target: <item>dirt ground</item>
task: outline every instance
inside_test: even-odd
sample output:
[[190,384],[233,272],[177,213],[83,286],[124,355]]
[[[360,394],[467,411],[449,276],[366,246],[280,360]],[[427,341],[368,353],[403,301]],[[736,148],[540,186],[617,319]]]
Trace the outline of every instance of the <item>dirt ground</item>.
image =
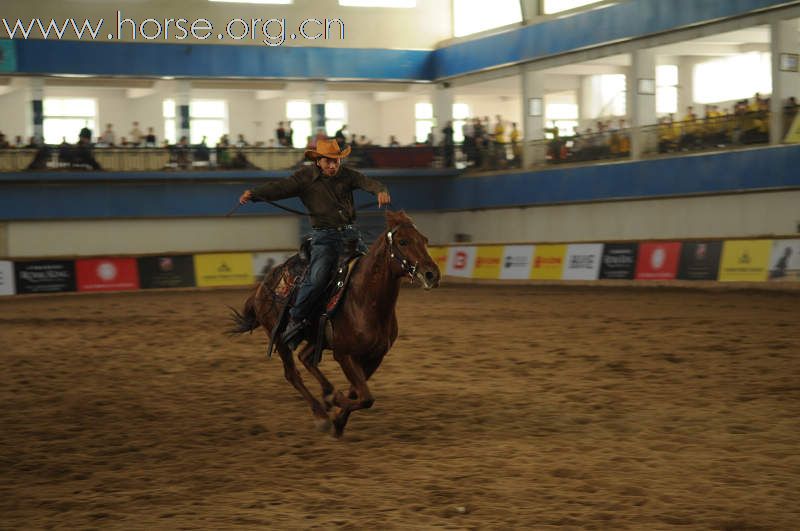
[[[284,379],[279,357],[267,361],[263,333],[229,339],[220,333],[227,324],[227,305],[240,306],[245,290],[146,292],[124,294],[20,297],[0,299],[0,528],[242,529],[428,529],[657,529],[788,530],[800,527],[800,291],[719,290],[535,286],[467,286],[450,284],[431,292],[404,288],[399,302],[400,338],[370,383],[377,402],[371,410],[353,413],[343,440],[315,432],[309,408]],[[321,368],[343,385],[338,367],[327,355]]]

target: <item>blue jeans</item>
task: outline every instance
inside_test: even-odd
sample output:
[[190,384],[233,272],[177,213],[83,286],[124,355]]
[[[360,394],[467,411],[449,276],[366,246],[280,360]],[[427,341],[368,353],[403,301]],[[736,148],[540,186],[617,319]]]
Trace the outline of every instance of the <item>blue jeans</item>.
[[349,246],[354,244],[359,251],[366,252],[366,247],[358,230],[354,228],[340,230],[334,229],[312,229],[311,238],[310,264],[309,269],[300,287],[294,304],[290,311],[291,318],[297,320],[307,319],[319,302],[320,298],[324,293],[340,256],[346,252]]

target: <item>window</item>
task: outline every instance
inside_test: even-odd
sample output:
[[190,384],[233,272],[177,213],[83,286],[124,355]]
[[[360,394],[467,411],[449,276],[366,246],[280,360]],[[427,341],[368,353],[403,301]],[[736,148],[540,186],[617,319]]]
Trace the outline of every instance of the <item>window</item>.
[[[189,105],[190,123],[190,144],[200,144],[205,136],[207,146],[215,146],[222,136],[228,133],[227,104],[224,100],[191,100]],[[165,139],[172,144],[177,143],[178,131],[175,100],[168,99],[163,102],[162,109],[165,127]]]
[[464,138],[463,131],[463,127],[470,115],[470,110],[468,104],[459,103],[455,103],[452,108],[453,124],[454,133],[453,138],[455,143],[463,142]]
[[326,133],[329,137],[333,137],[338,129],[347,123],[346,105],[345,102],[339,101],[328,101],[325,105],[325,123]]
[[308,142],[308,137],[312,136],[311,107],[309,100],[289,100],[286,105],[286,115],[289,122],[289,127],[293,132],[291,141],[291,145],[298,147],[305,147]]
[[[574,135],[574,128],[578,126],[578,111],[577,98],[575,92],[564,92],[545,95],[545,123],[547,129],[557,128],[561,137],[570,136]],[[546,132],[545,137],[550,139],[554,136],[552,132]]]
[[522,21],[522,14],[519,0],[493,0],[489,9],[486,0],[453,0],[454,34],[457,37],[463,36],[482,31],[515,23]]
[[552,14],[565,11],[579,7],[596,3],[603,0],[543,0],[543,9],[545,14]]
[[434,125],[433,116],[433,108],[431,103],[416,103],[415,108],[415,141],[419,143],[424,143],[427,139],[430,132]]
[[752,52],[696,64],[694,68],[693,100],[698,103],[714,103],[748,98],[752,98],[756,92],[763,94],[770,94],[772,90],[771,58],[769,53],[759,52]]
[[392,8],[412,8],[416,7],[416,0],[339,0],[339,5],[347,7],[369,7]]
[[663,114],[676,113],[678,105],[678,67],[675,65],[661,65],[656,67],[656,113]]
[[623,74],[608,74],[599,76],[600,88],[600,95],[601,107],[599,116],[626,116],[626,76]]
[[68,143],[76,143],[81,129],[85,127],[90,128],[94,139],[99,134],[96,128],[97,113],[95,100],[88,98],[45,98],[43,105],[43,126],[44,142],[50,144],[60,144],[64,138]]

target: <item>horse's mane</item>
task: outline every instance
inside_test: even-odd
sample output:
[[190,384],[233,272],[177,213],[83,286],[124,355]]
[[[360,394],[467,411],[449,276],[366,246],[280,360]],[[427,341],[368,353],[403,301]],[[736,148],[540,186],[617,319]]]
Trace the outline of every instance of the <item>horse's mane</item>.
[[391,230],[393,228],[398,225],[406,223],[413,223],[410,217],[406,214],[404,210],[394,211],[386,209],[386,215],[387,229]]

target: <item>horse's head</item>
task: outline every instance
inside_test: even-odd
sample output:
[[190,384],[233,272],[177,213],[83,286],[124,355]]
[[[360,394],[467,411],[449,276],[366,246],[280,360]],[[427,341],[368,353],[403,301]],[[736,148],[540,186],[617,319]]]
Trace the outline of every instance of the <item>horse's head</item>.
[[387,227],[386,238],[391,260],[391,266],[397,271],[398,275],[407,275],[413,282],[418,280],[426,290],[437,287],[440,280],[440,272],[438,266],[427,251],[428,240],[416,227],[408,216],[402,211],[397,212],[386,210]]

